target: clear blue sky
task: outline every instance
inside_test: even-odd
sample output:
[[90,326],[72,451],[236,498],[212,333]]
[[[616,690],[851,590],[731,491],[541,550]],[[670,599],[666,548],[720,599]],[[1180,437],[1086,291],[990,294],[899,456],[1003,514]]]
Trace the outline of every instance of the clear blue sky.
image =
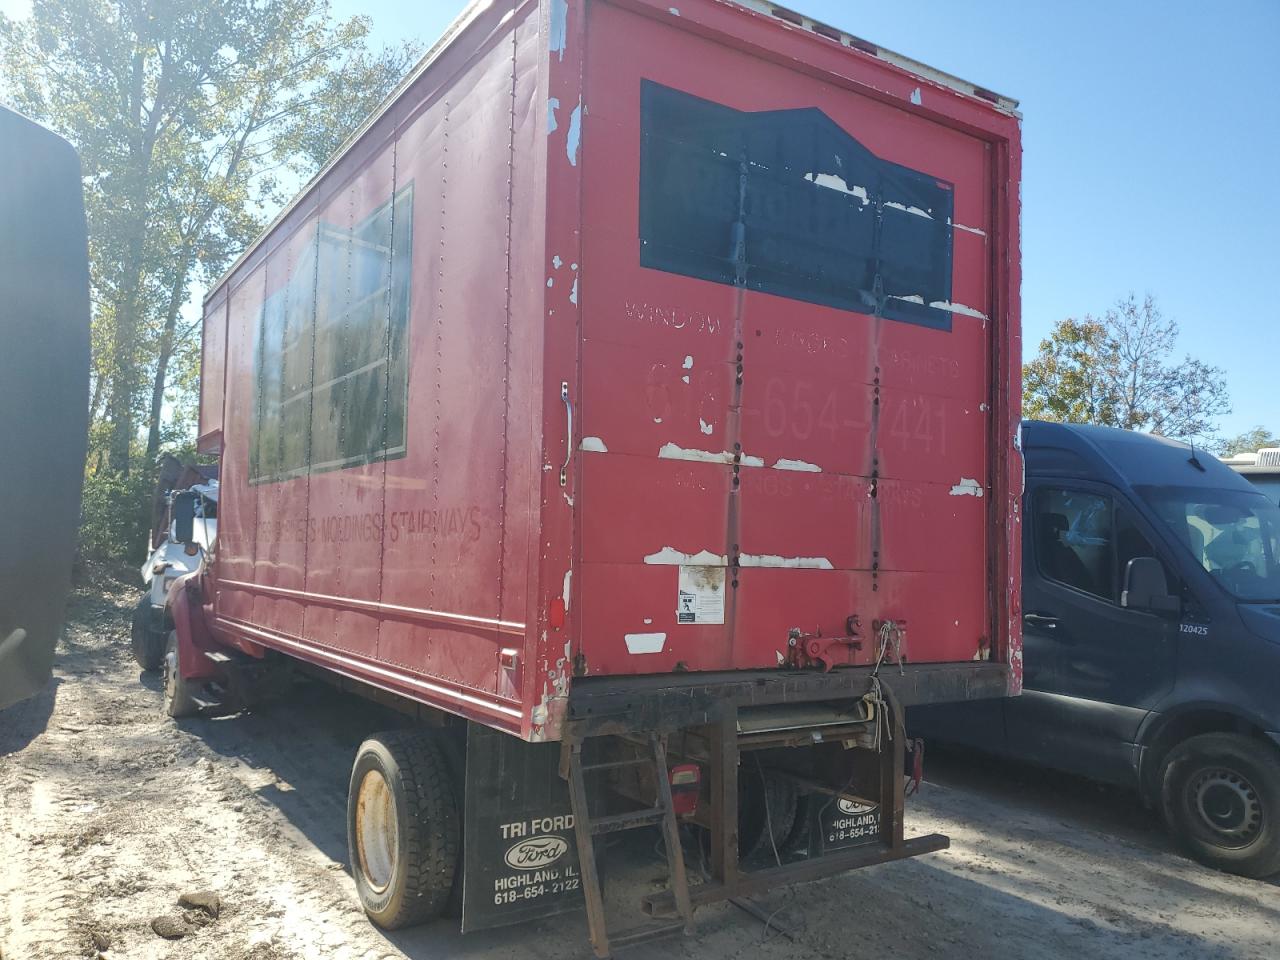
[[[1181,349],[1227,371],[1234,412],[1222,421],[1223,433],[1236,433],[1260,423],[1280,432],[1280,86],[1280,1],[1226,0],[1219,2],[1115,0],[966,0],[875,0],[790,0],[788,4],[817,19],[1021,101],[1024,116],[1023,309],[1026,350],[1031,353],[1056,319],[1100,311],[1128,292],[1152,293],[1182,328]],[[379,42],[413,38],[429,44],[464,5],[463,0],[335,0],[335,13],[369,15]]]

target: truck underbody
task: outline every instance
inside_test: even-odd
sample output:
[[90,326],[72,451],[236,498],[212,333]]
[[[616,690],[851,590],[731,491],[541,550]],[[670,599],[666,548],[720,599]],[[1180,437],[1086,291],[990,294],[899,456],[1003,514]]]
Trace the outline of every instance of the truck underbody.
[[[906,739],[902,710],[909,704],[999,696],[1009,682],[1007,664],[904,664],[887,645],[870,667],[579,679],[572,688],[559,742],[530,743],[374,686],[262,648],[246,654],[244,640],[229,642],[207,629],[198,573],[182,579],[172,595],[179,659],[192,665],[165,680],[170,710],[176,688],[180,712],[233,711],[281,694],[302,673],[392,708],[408,718],[408,728],[384,735],[393,749],[419,753],[452,800],[447,817],[436,813],[434,830],[445,820],[456,849],[438,889],[461,890],[462,929],[469,932],[585,907],[592,945],[600,958],[624,946],[692,929],[695,908],[857,868],[946,849],[946,836],[905,837],[903,813],[909,784],[920,777],[923,747]],[[601,838],[636,828],[658,829],[667,852],[668,886],[637,904],[648,921],[613,932],[597,863]],[[369,852],[386,817],[366,812],[391,787],[380,784],[371,794],[358,757],[349,800],[353,873],[362,894],[388,884],[399,851]],[[413,913],[373,919],[390,928],[425,918]],[[685,855],[696,848],[701,871],[691,870]]]

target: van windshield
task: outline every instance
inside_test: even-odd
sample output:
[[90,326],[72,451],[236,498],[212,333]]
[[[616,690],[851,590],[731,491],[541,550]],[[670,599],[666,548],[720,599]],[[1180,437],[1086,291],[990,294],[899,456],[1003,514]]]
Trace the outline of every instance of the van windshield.
[[1280,602],[1280,508],[1259,492],[1191,487],[1141,486],[1136,489],[1195,559],[1238,600]]

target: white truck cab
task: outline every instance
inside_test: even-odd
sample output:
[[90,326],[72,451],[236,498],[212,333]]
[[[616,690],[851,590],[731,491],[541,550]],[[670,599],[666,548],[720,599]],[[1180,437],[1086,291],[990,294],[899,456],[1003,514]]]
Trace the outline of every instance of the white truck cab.
[[167,607],[169,587],[174,580],[197,569],[217,538],[218,480],[210,479],[180,489],[174,489],[165,496],[167,527],[139,571],[146,589],[133,611],[131,638],[134,656],[140,666],[147,671],[158,670],[162,663],[171,622]]

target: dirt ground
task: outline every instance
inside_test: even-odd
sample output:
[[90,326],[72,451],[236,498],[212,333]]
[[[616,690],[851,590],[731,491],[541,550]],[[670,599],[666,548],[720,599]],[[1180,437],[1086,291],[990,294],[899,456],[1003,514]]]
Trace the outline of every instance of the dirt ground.
[[[308,958],[588,958],[584,921],[579,914],[462,938],[451,920],[388,936],[365,922],[345,867],[345,789],[353,750],[380,719],[360,703],[313,691],[253,714],[175,723],[162,716],[157,679],[139,674],[128,653],[125,618],[134,594],[114,588],[78,591],[51,688],[35,700],[0,713],[0,954],[6,960],[97,956],[92,934],[109,939],[106,958],[253,960]],[[1021,767],[935,750],[930,753],[925,787],[909,804],[908,834],[942,832],[953,838],[949,851],[774,892],[755,901],[774,920],[770,926],[730,905],[702,909],[693,936],[628,951],[631,958],[1020,958],[1275,958],[1280,956],[1280,887],[1210,872],[1175,853],[1155,822],[1131,796]],[[180,942],[163,940],[150,929],[153,917],[177,913],[181,893],[211,890],[222,900],[219,916]]]

